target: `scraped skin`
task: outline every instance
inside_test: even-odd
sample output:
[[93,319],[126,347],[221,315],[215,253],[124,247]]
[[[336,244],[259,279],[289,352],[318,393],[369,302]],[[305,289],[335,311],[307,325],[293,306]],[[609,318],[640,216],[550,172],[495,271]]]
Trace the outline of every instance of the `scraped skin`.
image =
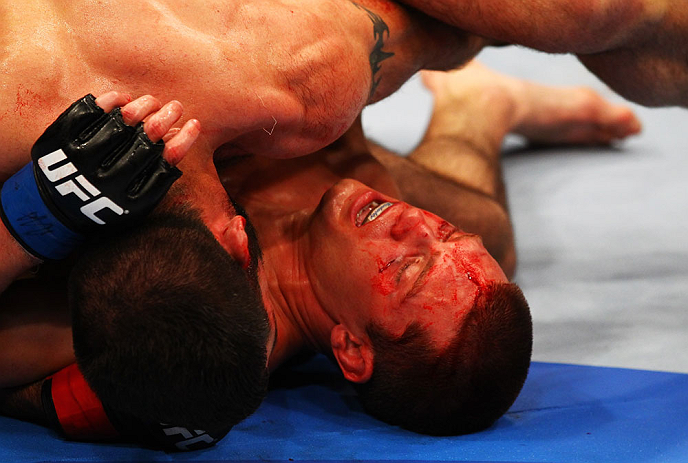
[[[367,336],[365,328],[371,321],[381,325],[394,336],[400,336],[412,321],[419,323],[439,348],[452,338],[455,326],[462,321],[480,288],[491,282],[506,282],[507,278],[497,262],[492,258],[477,235],[466,233],[433,214],[386,196],[352,180],[341,180],[327,190],[309,220],[307,239],[299,242],[299,251],[312,291],[333,324],[345,327],[352,337],[365,340]],[[379,204],[392,203],[372,221],[360,223],[368,211],[363,207],[373,199]],[[356,218],[359,210],[363,210],[362,215]]]
[[516,254],[501,170],[501,147],[504,136],[510,132],[524,134],[533,143],[602,144],[636,134],[640,129],[640,124],[634,114],[627,108],[609,103],[593,92],[584,88],[551,88],[501,75],[474,62],[460,70],[446,73],[422,72],[423,81],[433,94],[435,101],[434,112],[426,134],[417,148],[406,159],[370,142],[371,152],[386,168],[396,181],[402,198],[482,237],[485,246],[502,267],[508,277],[512,277],[516,268]]

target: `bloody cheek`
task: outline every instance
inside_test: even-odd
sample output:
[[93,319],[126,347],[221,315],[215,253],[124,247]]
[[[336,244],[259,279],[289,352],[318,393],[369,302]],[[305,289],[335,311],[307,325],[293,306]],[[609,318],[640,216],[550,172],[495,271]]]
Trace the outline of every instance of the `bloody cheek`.
[[458,230],[458,229],[446,221],[442,221],[438,228],[437,234],[437,238],[441,241],[446,241],[451,234]]
[[379,255],[370,251],[367,251],[375,261],[379,272],[370,279],[370,283],[373,290],[384,296],[391,294],[394,291],[395,283],[392,276],[387,274],[386,270],[391,266],[394,260],[384,259]]
[[454,262],[459,273],[458,277],[461,277],[461,273],[472,283],[482,290],[487,283],[482,279],[480,270],[482,263],[479,255],[472,253],[463,251],[456,246],[450,253],[450,257]]
[[371,278],[371,285],[374,291],[386,296],[392,293],[394,289],[394,282],[390,275],[386,274],[385,271],[390,267],[394,260],[386,262],[379,256],[375,258],[378,266],[378,274]]
[[394,283],[391,279],[386,277],[385,275],[379,274],[372,278],[371,279],[371,286],[373,290],[379,293],[384,296],[386,296],[392,293],[394,289]]

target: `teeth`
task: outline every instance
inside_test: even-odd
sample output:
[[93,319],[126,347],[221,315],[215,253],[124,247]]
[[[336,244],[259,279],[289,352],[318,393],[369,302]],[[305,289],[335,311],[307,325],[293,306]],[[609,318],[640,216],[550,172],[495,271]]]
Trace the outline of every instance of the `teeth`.
[[379,217],[385,210],[391,206],[392,206],[392,202],[386,202],[378,206],[368,214],[368,215],[365,219],[362,224],[363,225],[372,221]]
[[371,201],[373,202],[369,203],[358,211],[356,218],[356,226],[360,227],[365,219],[368,213],[378,206],[380,204],[379,203],[375,201]]

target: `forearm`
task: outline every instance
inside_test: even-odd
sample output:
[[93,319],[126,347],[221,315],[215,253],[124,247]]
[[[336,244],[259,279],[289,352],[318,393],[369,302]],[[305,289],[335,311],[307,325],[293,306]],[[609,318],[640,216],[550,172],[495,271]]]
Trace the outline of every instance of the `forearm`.
[[0,222],[0,256],[2,256],[2,260],[0,264],[0,293],[4,292],[11,283],[20,276],[39,264],[40,260],[32,256],[24,250],[9,232],[2,222]]
[[47,263],[35,276],[14,282],[4,293],[0,294],[0,363],[0,388],[7,388],[33,382],[50,374],[75,361],[72,344],[71,318],[68,307],[66,287],[70,270],[68,266]]
[[[155,207],[181,172],[170,164],[179,162],[196,138],[200,127],[197,121],[190,120],[164,144],[160,140],[181,116],[182,108],[178,102],[171,102],[161,108],[160,102],[148,95],[132,101],[128,95],[113,91],[96,98],[90,94],[73,103],[39,138],[31,149],[31,161],[0,185],[0,294],[21,275],[44,260],[60,260],[66,258],[90,235],[101,235],[125,224],[133,224]],[[142,124],[141,119],[147,116],[148,120]]]
[[47,427],[49,424],[43,409],[41,398],[41,391],[43,380],[31,384],[13,388],[5,389],[0,389],[0,415],[22,420],[36,423]]

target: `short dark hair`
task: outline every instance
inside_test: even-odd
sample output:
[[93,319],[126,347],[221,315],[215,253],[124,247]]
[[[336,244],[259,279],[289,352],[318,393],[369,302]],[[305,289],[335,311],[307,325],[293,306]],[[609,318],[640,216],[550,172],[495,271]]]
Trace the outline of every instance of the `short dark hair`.
[[373,324],[366,328],[374,350],[374,368],[372,377],[367,383],[355,385],[360,399],[366,411],[381,420],[420,433],[434,435],[456,435],[476,432],[487,428],[509,409],[521,390],[528,372],[532,349],[532,322],[528,305],[519,287],[514,284],[492,283],[480,291],[469,313],[449,346],[439,353],[431,344],[430,338],[417,323],[411,324],[400,338],[393,338],[380,327]]
[[268,318],[254,280],[231,258],[201,221],[198,214],[187,210],[153,216],[140,226],[94,246],[83,255],[70,275],[69,292],[72,315],[74,349],[79,368],[98,397],[111,409],[147,422],[164,422],[196,429],[206,429],[233,426],[256,410],[266,394],[268,378],[266,345],[269,334]]

